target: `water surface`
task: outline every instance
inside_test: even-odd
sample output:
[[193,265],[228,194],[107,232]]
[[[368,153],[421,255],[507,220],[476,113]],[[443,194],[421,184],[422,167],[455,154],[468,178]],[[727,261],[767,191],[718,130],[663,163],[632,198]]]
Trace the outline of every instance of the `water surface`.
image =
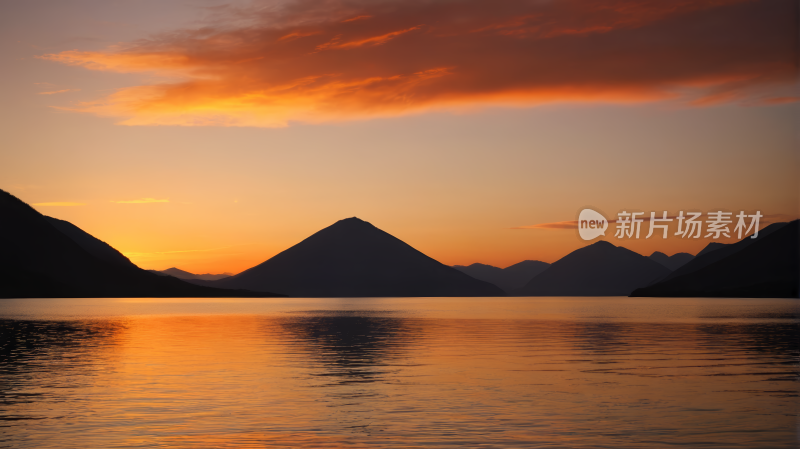
[[24,448],[201,447],[646,447],[795,448],[798,444],[798,300],[593,298],[383,298],[379,299],[44,299],[0,300],[0,447]]

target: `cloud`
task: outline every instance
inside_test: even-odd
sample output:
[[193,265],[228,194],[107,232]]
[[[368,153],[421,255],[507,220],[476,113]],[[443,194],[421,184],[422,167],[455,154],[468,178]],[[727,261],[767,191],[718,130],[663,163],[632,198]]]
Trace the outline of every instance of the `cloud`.
[[50,95],[64,93],[71,92],[80,91],[80,89],[65,89],[61,90],[53,91],[40,92],[37,94],[42,95]]
[[[515,227],[509,228],[514,230],[531,229],[578,229],[578,220],[574,221],[567,221],[543,223],[532,225]],[[787,222],[798,219],[798,215],[786,214],[764,214],[759,221],[760,225],[765,225],[782,222]],[[647,213],[644,215],[636,217],[643,222],[650,222],[650,215]],[[732,212],[732,221],[736,222],[736,216],[738,212]],[[705,222],[708,218],[705,213],[699,218]],[[676,222],[677,216],[667,216],[667,219],[671,219]],[[663,215],[659,215],[657,211],[655,216],[657,220],[663,218]],[[612,219],[607,221],[611,224],[617,223],[620,221]],[[756,211],[747,211],[746,214],[754,214]],[[747,221],[749,224],[749,217]]]
[[381,45],[401,35],[421,28],[421,26],[417,26],[406,29],[390,32],[379,36],[375,36],[346,42],[339,42],[340,35],[334,38],[334,39],[317,47],[316,50],[335,49],[344,49],[372,45]]
[[509,228],[512,229],[518,230],[521,229],[578,229],[578,221],[563,221],[561,222],[555,222],[515,227]]
[[315,35],[320,33],[313,31],[309,31],[311,32],[292,32],[279,38],[279,41],[284,41],[294,39],[311,36]]
[[31,205],[36,206],[81,206],[86,205],[85,203],[69,202],[44,202],[40,203],[34,203]]
[[142,198],[140,199],[111,201],[112,203],[123,204],[136,204],[157,203],[168,203],[170,200],[166,199]]
[[800,96],[782,96],[778,97],[771,97],[758,100],[754,104],[759,106],[768,105],[776,105],[792,103],[800,101]]
[[124,88],[108,96],[61,109],[120,118],[123,125],[244,126],[281,127],[293,121],[318,122],[400,115],[438,109],[452,110],[485,105],[529,106],[557,102],[631,102],[677,101],[694,108],[726,103],[753,103],[755,98],[771,98],[773,103],[787,102],[797,76],[795,4],[788,1],[756,0],[557,0],[551,1],[485,0],[403,0],[322,2],[311,0],[292,0],[277,8],[254,9],[240,15],[248,21],[222,21],[199,28],[178,30],[98,51],[74,50],[40,56],[51,61],[107,72],[156,74],[164,81]]
[[351,22],[355,21],[368,19],[372,17],[373,16],[365,15],[361,15],[359,16],[358,16],[347,19],[341,21],[342,23]]
[[760,224],[768,224],[784,222],[789,222],[795,220],[799,218],[798,214],[765,214],[760,220]]
[[[578,220],[575,221],[567,221],[544,223],[532,225],[515,227],[509,229],[578,229]],[[644,215],[637,216],[637,219],[642,220],[642,222],[647,222],[651,221],[649,213],[645,213]],[[655,216],[656,220],[663,219],[663,215],[659,215],[657,211]],[[675,220],[678,216],[668,216],[665,218]],[[612,220],[608,220],[609,223],[616,223],[620,220]]]

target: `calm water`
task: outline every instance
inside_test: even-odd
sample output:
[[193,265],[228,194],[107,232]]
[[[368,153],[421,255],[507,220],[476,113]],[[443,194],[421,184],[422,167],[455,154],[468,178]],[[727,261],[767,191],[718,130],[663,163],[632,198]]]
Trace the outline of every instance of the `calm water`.
[[796,448],[798,444],[798,300],[591,298],[397,298],[391,299],[57,299],[0,300],[0,447],[25,448],[206,447],[653,447]]

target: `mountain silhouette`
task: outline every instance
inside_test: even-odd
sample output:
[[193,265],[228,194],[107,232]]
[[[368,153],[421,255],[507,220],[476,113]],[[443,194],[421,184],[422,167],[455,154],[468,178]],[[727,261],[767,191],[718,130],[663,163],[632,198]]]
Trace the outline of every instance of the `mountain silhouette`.
[[[171,277],[157,276],[121,260],[99,241],[91,242],[94,238],[68,223],[53,222],[22,201],[7,192],[0,190],[0,283],[0,297],[9,298],[38,297],[179,297],[269,296],[270,294],[215,289],[193,285]],[[102,257],[92,255],[99,251]]]
[[59,231],[67,236],[71,239],[87,252],[96,258],[110,264],[127,267],[137,267],[130,260],[121,253],[106,243],[94,237],[68,221],[62,220],[47,216],[44,216],[45,220],[53,226]]
[[714,260],[700,260],[704,265],[698,265],[695,269],[633,292],[631,296],[690,297],[798,297],[798,285],[800,281],[800,264],[798,260],[798,220],[788,223],[773,224],[767,233],[759,232],[759,236],[755,239],[748,237],[736,243],[705,254],[703,258],[715,256]]
[[197,279],[201,280],[212,281],[226,278],[232,276],[232,273],[212,274],[195,274],[174,267],[164,270],[146,270],[159,275],[167,275],[186,280],[193,280]]
[[657,251],[652,254],[649,257],[672,271],[676,270],[690,261],[695,257],[688,253],[678,253],[668,256],[661,252]]
[[652,281],[669,273],[667,268],[649,258],[622,247],[618,247],[606,241],[600,241],[574,251],[551,265],[515,293],[521,296],[628,296],[634,289],[647,285]]
[[231,277],[216,281],[205,281],[203,285],[277,292],[291,296],[314,297],[461,296],[504,296],[503,290],[491,284],[475,279],[427,256],[400,240],[368,223],[357,218],[349,218],[340,221],[316,233],[294,246],[280,253],[259,265]]
[[662,282],[697,271],[709,265],[738,252],[755,243],[760,239],[765,237],[787,225],[787,223],[774,223],[759,231],[759,237],[755,239],[746,237],[738,242],[731,244],[725,244],[713,242],[708,245],[691,260],[663,278],[657,281]]
[[474,278],[491,283],[499,287],[508,292],[521,288],[523,286],[534,277],[546,269],[550,264],[543,262],[531,260],[527,260],[510,266],[504,269],[486,264],[475,263],[467,266],[456,265],[452,267]]
[[696,256],[697,257],[704,255],[708,253],[725,247],[729,245],[727,244],[716,242],[711,242],[699,252]]

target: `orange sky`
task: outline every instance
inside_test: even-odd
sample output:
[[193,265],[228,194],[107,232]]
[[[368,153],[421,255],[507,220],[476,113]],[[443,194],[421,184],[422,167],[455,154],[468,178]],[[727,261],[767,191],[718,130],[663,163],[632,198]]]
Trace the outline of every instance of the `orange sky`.
[[[523,2],[515,1],[296,1],[272,2],[189,0],[180,4],[151,1],[67,1],[56,4],[33,0],[0,5],[0,54],[12,64],[0,76],[5,131],[0,137],[0,186],[49,215],[67,220],[115,246],[143,268],[179,267],[194,272],[238,272],[256,264],[342,218],[359,216],[446,264],[489,263],[503,267],[528,258],[551,262],[585,244],[574,229],[514,229],[538,224],[575,220],[580,209],[590,206],[612,218],[622,210],[677,214],[679,210],[753,212],[789,218],[798,216],[796,2],[727,0],[662,2],[641,0]],[[641,239],[623,242],[608,239],[646,255],[653,251],[697,253],[711,239]]]

